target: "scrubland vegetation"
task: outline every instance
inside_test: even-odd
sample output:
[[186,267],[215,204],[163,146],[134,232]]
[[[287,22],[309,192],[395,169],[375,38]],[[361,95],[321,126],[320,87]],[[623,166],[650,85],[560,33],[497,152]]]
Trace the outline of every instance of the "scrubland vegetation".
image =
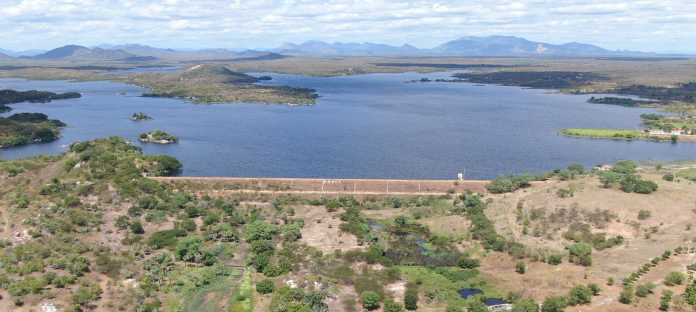
[[[489,195],[469,193],[406,197],[374,196],[353,197],[349,194],[330,198],[306,195],[283,185],[255,185],[279,191],[275,194],[254,192],[254,186],[203,185],[193,179],[159,182],[145,177],[169,174],[183,165],[170,156],[146,155],[119,137],[73,144],[65,154],[1,162],[2,212],[0,259],[0,309],[24,311],[48,302],[65,311],[356,311],[360,309],[391,311],[431,309],[486,311],[485,298],[504,298],[519,311],[539,311],[539,303],[544,303],[544,311],[587,309],[613,311],[629,308],[688,307],[694,282],[685,276],[686,265],[696,264],[692,247],[679,241],[666,242],[675,233],[688,233],[690,217],[674,215],[674,209],[658,210],[656,203],[679,207],[695,200],[692,185],[669,166],[640,173],[636,161],[618,161],[610,171],[588,170],[579,164],[537,175],[502,176],[488,184]],[[484,293],[465,299],[456,292],[472,287]],[[661,256],[644,263],[657,245]],[[639,253],[614,260],[611,254]],[[629,210],[618,208],[617,202],[631,203]],[[336,235],[338,243],[325,244]],[[672,181],[660,178],[672,173]],[[561,280],[553,273],[563,270]]]

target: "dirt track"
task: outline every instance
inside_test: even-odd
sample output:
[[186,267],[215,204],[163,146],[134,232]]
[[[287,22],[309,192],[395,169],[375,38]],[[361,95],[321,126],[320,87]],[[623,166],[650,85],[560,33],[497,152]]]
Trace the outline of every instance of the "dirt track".
[[204,188],[220,192],[231,191],[239,192],[299,194],[330,197],[351,195],[361,197],[373,195],[380,196],[390,196],[443,195],[454,189],[454,194],[460,194],[468,190],[475,193],[486,193],[485,185],[491,181],[481,181],[467,180],[463,181],[449,180],[387,180],[365,179],[304,179],[282,178],[236,178],[180,177],[152,177],[151,179],[163,182],[197,184]]

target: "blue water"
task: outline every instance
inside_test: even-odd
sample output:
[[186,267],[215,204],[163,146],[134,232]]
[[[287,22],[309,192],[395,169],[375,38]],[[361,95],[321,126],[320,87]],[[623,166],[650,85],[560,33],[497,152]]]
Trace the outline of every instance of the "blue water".
[[[462,298],[467,299],[471,296],[479,295],[480,294],[484,294],[484,291],[479,289],[467,288],[468,289],[463,289],[456,292],[462,297]],[[504,299],[492,298],[486,298],[484,303],[488,306],[507,304],[507,301],[503,300]]]
[[[178,158],[184,165],[181,176],[286,177],[428,179],[455,179],[458,172],[465,172],[465,179],[491,179],[502,173],[535,173],[566,167],[569,163],[580,162],[587,167],[608,163],[621,158],[667,160],[693,158],[696,153],[696,143],[667,143],[571,138],[554,134],[561,128],[599,128],[638,129],[640,114],[657,112],[655,109],[625,107],[584,103],[591,95],[574,96],[552,94],[548,91],[489,85],[479,87],[466,83],[403,83],[410,80],[426,77],[432,80],[449,77],[450,73],[420,74],[381,74],[345,77],[319,78],[281,74],[257,73],[272,76],[273,80],[260,83],[268,85],[285,85],[314,88],[321,96],[315,106],[288,106],[245,103],[202,105],[185,104],[179,99],[158,99],[136,97],[147,90],[124,84],[105,82],[28,81],[17,79],[0,79],[0,87],[21,90],[35,89],[58,92],[77,91],[85,94],[81,99],[62,100],[43,104],[13,104],[16,110],[1,116],[22,112],[43,112],[72,126],[62,131],[64,137],[56,141],[0,150],[0,158],[11,159],[45,153],[55,155],[67,150],[66,144],[115,134],[134,141],[141,132],[160,129],[181,137],[180,143],[167,145],[144,144],[144,152],[156,154],[168,154]],[[153,117],[154,121],[134,122],[127,118],[140,110]]]
[[118,74],[141,73],[176,73],[181,71],[181,67],[144,67],[142,68],[138,68],[108,72],[102,73],[107,75],[110,74]]

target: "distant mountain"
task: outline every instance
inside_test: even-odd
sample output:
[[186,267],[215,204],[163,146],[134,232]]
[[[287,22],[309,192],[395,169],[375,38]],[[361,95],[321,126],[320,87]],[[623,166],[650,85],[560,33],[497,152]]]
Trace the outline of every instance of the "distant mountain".
[[399,47],[383,44],[367,43],[343,43],[339,42],[331,44],[319,41],[309,41],[301,44],[285,43],[280,47],[271,51],[284,54],[298,54],[321,55],[344,54],[385,53],[425,53],[448,54],[567,54],[601,54],[614,52],[592,45],[573,42],[559,45],[530,41],[526,39],[512,36],[498,36],[478,37],[468,36],[448,42],[431,49],[420,49],[408,44]]
[[280,47],[272,51],[284,54],[346,54],[369,53],[413,53],[428,52],[427,50],[419,49],[407,44],[400,47],[392,46],[384,44],[378,44],[366,42],[361,44],[357,43],[345,43],[338,42],[331,44],[319,41],[309,41],[298,45],[290,43],[285,43]]
[[168,49],[156,48],[145,45],[135,44],[126,44],[124,45],[115,46],[110,49],[119,49],[132,54],[139,56],[160,56],[173,53],[177,53],[177,51],[172,49]]
[[477,37],[470,36],[457,39],[443,44],[432,49],[432,53],[453,54],[556,54],[571,53],[580,54],[611,53],[610,51],[593,45],[577,43],[573,42],[560,45],[529,41],[529,40],[512,36],[499,36]]
[[98,47],[96,48],[107,49],[113,49],[117,46],[110,44],[105,43],[92,47],[93,48]]
[[43,54],[32,56],[23,56],[19,58],[42,60],[117,60],[135,56],[135,55],[119,50],[108,50],[97,48],[90,49],[84,46],[72,45],[69,45],[51,50]]
[[41,54],[47,52],[47,50],[39,50],[33,49],[17,52],[18,51],[8,50],[0,48],[0,53],[2,53],[8,56],[13,57],[18,57],[23,55],[30,56]]
[[5,54],[1,53],[0,54],[0,60],[12,60],[15,59]]

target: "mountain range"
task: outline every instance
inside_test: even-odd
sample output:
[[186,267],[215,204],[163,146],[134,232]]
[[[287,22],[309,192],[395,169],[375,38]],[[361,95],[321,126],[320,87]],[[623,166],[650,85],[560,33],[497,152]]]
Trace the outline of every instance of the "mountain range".
[[511,36],[492,36],[482,37],[466,36],[440,45],[431,49],[417,48],[411,45],[394,46],[383,44],[367,43],[344,43],[338,42],[331,44],[319,41],[309,41],[301,44],[285,43],[280,47],[263,52],[254,50],[236,51],[229,49],[205,49],[201,50],[183,49],[158,48],[137,44],[129,44],[119,45],[103,44],[90,48],[74,45],[70,45],[51,50],[41,54],[32,55],[26,52],[17,52],[0,49],[0,53],[4,53],[6,57],[0,56],[0,60],[12,56],[28,59],[75,60],[126,60],[139,61],[154,60],[160,58],[183,58],[199,57],[212,58],[245,56],[262,57],[270,52],[289,55],[337,55],[398,53],[405,54],[436,54],[459,55],[510,55],[589,54],[634,53],[626,50],[613,52],[594,45],[572,42],[559,45],[532,41],[522,38]]

